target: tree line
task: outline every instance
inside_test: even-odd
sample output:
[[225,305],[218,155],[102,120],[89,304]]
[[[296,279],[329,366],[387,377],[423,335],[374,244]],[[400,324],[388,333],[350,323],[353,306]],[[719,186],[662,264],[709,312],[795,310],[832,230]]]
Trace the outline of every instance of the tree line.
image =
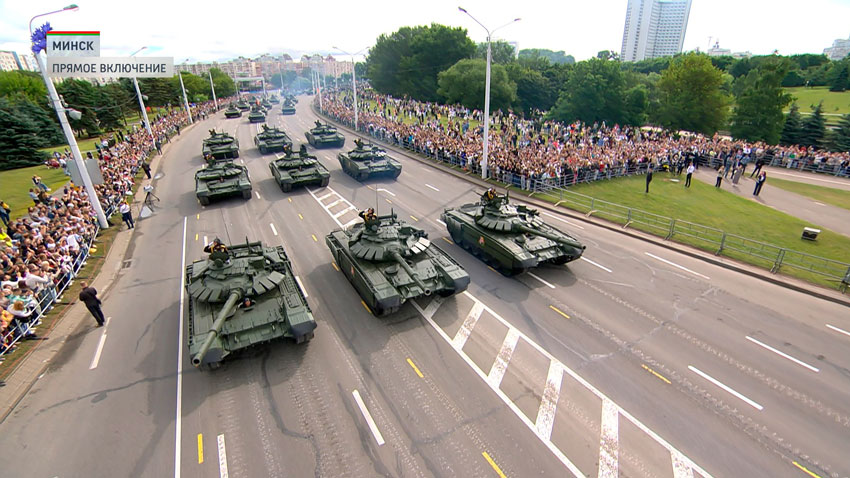
[[[570,123],[576,120],[636,125],[652,124],[675,130],[686,130],[711,135],[721,130],[728,131],[737,138],[774,144],[781,143],[840,149],[850,141],[850,115],[844,117],[834,131],[827,133],[821,107],[803,119],[791,96],[782,88],[796,86],[828,86],[832,92],[850,90],[850,58],[832,62],[824,55],[767,55],[748,58],[712,57],[697,52],[630,63],[620,63],[615,52],[600,51],[595,58],[579,62],[564,53],[540,49],[515,50],[513,46],[503,41],[491,42],[491,109],[511,110],[524,114],[544,112],[548,118]],[[474,44],[464,29],[432,24],[428,26],[404,27],[393,33],[380,35],[366,59],[366,74],[373,88],[381,93],[431,102],[439,101],[481,110],[484,105],[486,44]]]

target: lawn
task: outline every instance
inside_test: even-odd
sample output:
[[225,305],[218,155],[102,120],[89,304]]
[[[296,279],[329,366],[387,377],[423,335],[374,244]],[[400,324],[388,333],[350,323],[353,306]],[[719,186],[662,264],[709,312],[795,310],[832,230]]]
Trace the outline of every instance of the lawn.
[[823,112],[830,115],[850,113],[850,91],[840,92],[830,92],[828,87],[795,87],[784,89],[796,97],[795,100],[802,113],[811,112],[816,105],[823,100]]
[[34,186],[31,180],[32,175],[39,175],[45,184],[53,190],[60,188],[69,180],[62,170],[57,168],[52,169],[39,165],[14,170],[0,171],[0,191],[2,191],[2,200],[9,204],[12,209],[11,215],[13,219],[25,215],[29,206],[34,205],[28,194],[29,189]]
[[770,179],[771,185],[798,194],[805,196],[817,201],[850,210],[850,191],[839,189],[820,186],[787,180],[778,179],[774,177]]
[[[104,132],[101,135],[85,139],[77,138],[78,146],[81,152],[92,151],[96,150],[95,144],[99,139],[100,136],[110,138],[113,132]],[[137,111],[126,116],[125,119],[129,128],[135,123],[139,123],[141,119],[141,114]],[[55,151],[62,152],[67,148],[69,148],[67,144],[64,144],[41,149],[41,151],[51,154]],[[153,120],[158,113],[167,113],[167,108],[151,108],[151,110],[148,114],[149,119]]]

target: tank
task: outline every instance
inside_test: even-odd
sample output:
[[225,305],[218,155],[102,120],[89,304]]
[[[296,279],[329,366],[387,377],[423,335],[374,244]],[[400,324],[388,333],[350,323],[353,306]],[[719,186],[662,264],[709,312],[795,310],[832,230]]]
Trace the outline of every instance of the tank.
[[315,122],[316,126],[305,133],[305,135],[310,145],[317,148],[330,147],[343,147],[345,139],[343,135],[337,131],[336,127],[318,120]]
[[240,196],[245,199],[250,199],[252,194],[252,187],[247,168],[242,165],[235,164],[231,161],[215,161],[195,173],[195,185],[196,195],[200,203],[205,206],[214,200],[235,196]]
[[249,104],[245,99],[242,99],[236,102],[236,106],[239,110],[243,111],[247,111],[251,109],[250,105]]
[[298,153],[293,153],[290,147],[285,151],[285,155],[271,162],[269,168],[276,181],[284,192],[289,192],[294,187],[304,186],[314,184],[320,187],[328,186],[330,174],[328,170],[320,163],[316,157],[307,153],[306,146],[302,144]]
[[289,98],[287,98],[281,107],[281,115],[292,115],[296,114],[296,110],[295,105],[296,103]]
[[261,104],[266,110],[266,111],[270,110],[273,106],[271,102],[267,99],[263,99],[261,103]]
[[466,290],[470,281],[469,275],[454,259],[427,239],[427,233],[398,219],[395,214],[378,216],[371,209],[360,213],[363,220],[347,229],[336,229],[326,236],[326,243],[339,269],[352,284],[372,313],[378,317],[394,313],[406,301],[435,293],[447,297]]
[[239,157],[239,142],[235,137],[223,132],[219,133],[214,129],[209,130],[210,136],[203,140],[202,151],[203,157],[207,159],[226,159]]
[[385,177],[396,178],[400,175],[402,168],[401,163],[387,156],[386,151],[371,143],[364,144],[359,138],[355,140],[356,148],[346,153],[338,153],[338,159],[342,168],[345,173],[360,181],[376,177]]
[[511,204],[508,195],[499,195],[492,188],[482,195],[480,202],[445,209],[441,216],[454,242],[460,245],[507,275],[517,274],[543,263],[564,264],[580,258],[586,247],[574,237],[547,224],[540,218],[537,210],[521,205]]
[[292,148],[292,142],[288,135],[281,129],[274,127],[269,128],[265,123],[262,127],[262,131],[255,136],[254,141],[262,155],[271,152],[285,151]]
[[225,111],[225,117],[228,118],[237,118],[242,116],[242,111],[233,104],[231,104]]
[[312,339],[317,325],[305,297],[295,277],[283,246],[265,247],[261,242],[250,242],[226,247],[214,247],[207,258],[196,261],[186,267],[186,288],[189,298],[189,319],[188,348],[192,363],[196,367],[217,368],[227,356],[239,350],[284,337],[292,338],[295,343],[304,343]]
[[287,94],[285,98],[285,100],[290,102],[293,104],[297,104],[298,102],[297,96],[292,94]]
[[279,99],[276,95],[271,95],[268,101],[272,104],[279,104],[280,100]]
[[252,123],[260,123],[265,122],[266,118],[265,111],[260,105],[255,105],[251,107],[251,111],[248,116],[249,122]]

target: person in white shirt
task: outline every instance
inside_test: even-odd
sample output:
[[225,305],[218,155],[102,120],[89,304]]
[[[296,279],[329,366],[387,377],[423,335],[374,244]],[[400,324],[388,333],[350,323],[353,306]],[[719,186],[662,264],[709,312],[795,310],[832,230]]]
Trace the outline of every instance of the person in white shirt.
[[688,166],[686,172],[687,172],[685,184],[685,187],[689,188],[691,184],[691,180],[693,172],[695,171],[695,167],[692,161]]
[[134,223],[131,212],[131,208],[126,200],[121,203],[119,207],[119,211],[122,215],[122,219],[130,229],[134,228]]

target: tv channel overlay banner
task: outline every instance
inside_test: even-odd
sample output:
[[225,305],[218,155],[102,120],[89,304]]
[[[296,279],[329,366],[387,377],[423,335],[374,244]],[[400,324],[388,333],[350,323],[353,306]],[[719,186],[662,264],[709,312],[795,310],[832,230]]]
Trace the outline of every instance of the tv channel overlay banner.
[[48,31],[46,34],[46,51],[48,58],[53,57],[100,57],[100,31]]
[[64,78],[68,77],[83,78],[133,78],[173,77],[174,73],[173,57],[47,57],[47,76],[52,77]]

